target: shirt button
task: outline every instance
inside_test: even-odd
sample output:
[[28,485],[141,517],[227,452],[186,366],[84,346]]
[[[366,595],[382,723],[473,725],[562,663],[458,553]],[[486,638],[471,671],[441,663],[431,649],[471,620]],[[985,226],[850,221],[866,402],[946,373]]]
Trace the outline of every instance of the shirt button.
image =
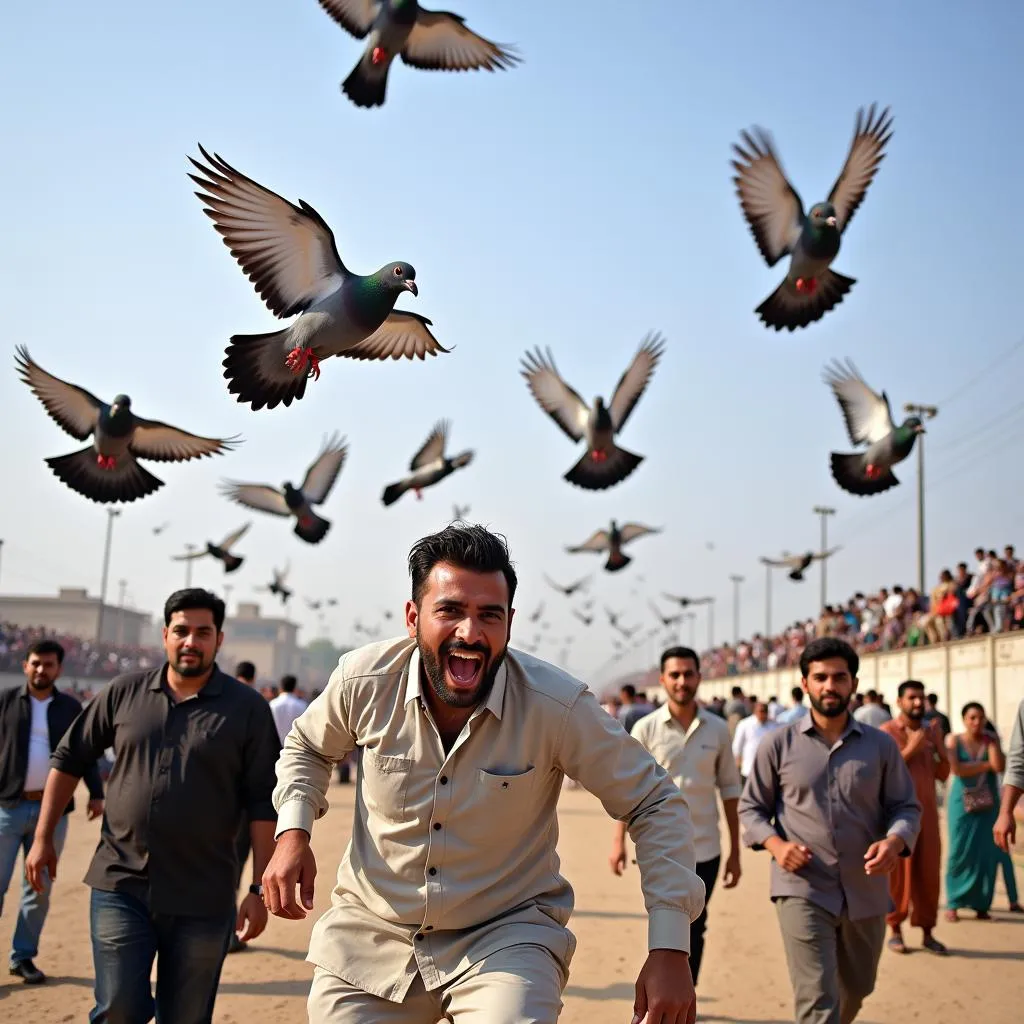
[[434,876],[438,873],[436,867],[430,867],[428,870],[428,874],[432,876]]
[[435,927],[431,925],[427,925],[426,927],[425,925],[425,931],[429,931],[434,929],[432,928]]
[[420,941],[422,940],[424,936],[422,934],[418,933],[414,936],[414,937],[416,941]]
[[444,775],[442,775],[439,780],[441,785],[447,785],[448,781],[448,777]]
[[442,824],[440,822],[436,822],[432,825],[434,830],[439,830],[442,828]]

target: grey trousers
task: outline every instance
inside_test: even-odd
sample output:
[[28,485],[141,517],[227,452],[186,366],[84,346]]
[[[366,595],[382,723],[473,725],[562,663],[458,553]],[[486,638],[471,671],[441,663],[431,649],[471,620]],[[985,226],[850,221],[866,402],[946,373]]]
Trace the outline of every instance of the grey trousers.
[[850,921],[845,912],[838,917],[808,900],[798,897],[778,897],[775,902],[794,996],[795,1024],[853,1024],[863,1002],[873,991],[885,935],[885,916]]

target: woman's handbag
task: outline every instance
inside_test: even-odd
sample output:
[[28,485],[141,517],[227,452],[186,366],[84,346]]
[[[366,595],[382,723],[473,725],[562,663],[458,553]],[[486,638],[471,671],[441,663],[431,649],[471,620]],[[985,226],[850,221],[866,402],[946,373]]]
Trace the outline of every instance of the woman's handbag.
[[985,776],[981,776],[978,783],[970,787],[964,784],[963,789],[963,800],[964,808],[967,813],[979,813],[992,809],[995,803],[991,788],[986,782]]

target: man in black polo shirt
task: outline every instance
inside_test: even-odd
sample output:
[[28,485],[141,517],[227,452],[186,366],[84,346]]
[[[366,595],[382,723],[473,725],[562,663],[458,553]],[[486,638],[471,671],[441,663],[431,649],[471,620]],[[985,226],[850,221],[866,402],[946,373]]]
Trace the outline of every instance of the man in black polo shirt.
[[[236,838],[236,854],[238,862],[236,877],[236,892],[240,886],[242,873],[251,851],[249,829],[249,821],[243,809],[242,814]],[[237,663],[234,673],[235,679],[253,689],[256,677],[256,670],[254,664],[246,659]],[[247,949],[246,943],[241,941],[236,933],[232,932],[228,953],[238,952]]]
[[[216,668],[215,657],[223,639],[224,602],[204,589],[188,589],[172,594],[164,608],[166,662],[160,669],[118,676],[73,723],[53,755],[34,843],[25,866],[30,883],[39,886],[44,868],[55,878],[57,857],[53,839],[59,814],[88,762],[110,745],[117,754],[107,785],[107,801],[100,841],[84,880],[91,886],[90,924],[95,974],[95,1005],[89,1021],[131,1024],[157,1018],[163,1024],[198,1024],[211,1021],[218,982],[233,927],[252,939],[266,927],[267,911],[256,883],[235,912],[236,836],[243,810],[250,820],[254,883],[260,879],[272,852],[276,816],[271,800],[280,745],[270,708],[259,694]],[[158,960],[155,1001],[149,979],[154,957]]]
[[[0,912],[21,850],[27,857],[39,817],[43,790],[50,765],[50,755],[81,710],[81,704],[73,694],[57,690],[55,683],[61,673],[65,651],[55,640],[41,640],[28,647],[23,663],[26,685],[0,691]],[[46,879],[38,892],[23,881],[21,900],[10,953],[10,973],[23,979],[26,984],[42,984],[47,978],[34,964],[50,901],[50,879]],[[103,814],[103,787],[95,759],[85,767],[84,777],[90,794],[87,813],[89,820]],[[73,798],[68,799],[54,827],[53,844],[59,855],[66,838],[69,814],[74,808]]]

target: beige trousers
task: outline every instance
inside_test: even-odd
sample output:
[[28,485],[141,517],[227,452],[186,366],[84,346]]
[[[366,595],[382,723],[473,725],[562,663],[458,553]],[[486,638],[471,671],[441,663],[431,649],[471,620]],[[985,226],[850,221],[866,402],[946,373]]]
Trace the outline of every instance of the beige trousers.
[[319,967],[315,969],[307,1006],[309,1024],[438,1024],[445,1021],[454,1024],[556,1024],[562,1005],[561,995],[567,980],[554,956],[544,947],[533,944],[521,944],[496,951],[445,985],[428,993],[418,975],[402,1003],[397,1003],[366,993]]

